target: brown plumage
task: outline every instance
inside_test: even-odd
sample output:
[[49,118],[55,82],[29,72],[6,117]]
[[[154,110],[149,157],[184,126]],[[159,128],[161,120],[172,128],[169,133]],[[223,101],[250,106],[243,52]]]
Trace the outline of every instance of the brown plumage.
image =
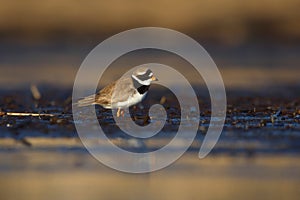
[[[142,100],[146,95],[151,82],[157,80],[153,75],[152,70],[144,69],[138,69],[133,73],[131,77],[123,77],[116,81],[111,83],[105,87],[96,94],[88,96],[78,101],[77,105],[81,107],[86,106],[98,104],[107,109],[111,109],[118,108],[117,116],[121,115],[120,114],[120,109],[134,105]],[[140,80],[138,77],[141,76],[145,76],[146,80]],[[151,75],[147,76],[143,75],[143,70],[146,75],[146,72]],[[147,81],[144,86],[143,81]]]

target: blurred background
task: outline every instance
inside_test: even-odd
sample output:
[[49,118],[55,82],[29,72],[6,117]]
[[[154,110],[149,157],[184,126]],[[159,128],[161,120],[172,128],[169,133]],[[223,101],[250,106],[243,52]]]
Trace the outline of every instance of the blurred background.
[[[108,37],[129,29],[148,26],[170,28],[184,33],[198,41],[209,53],[219,68],[227,90],[229,119],[238,123],[226,126],[216,151],[206,159],[201,160],[197,159],[198,144],[170,167],[155,173],[140,175],[124,174],[107,168],[92,158],[83,148],[70,121],[59,123],[56,119],[49,122],[41,119],[7,119],[3,117],[0,121],[0,199],[100,199],[152,199],[156,198],[171,199],[298,199],[300,194],[299,185],[300,181],[299,160],[300,139],[299,128],[300,110],[299,106],[300,70],[300,0],[254,0],[250,1],[228,0],[191,1],[181,0],[155,0],[151,1],[133,0],[90,1],[78,0],[28,0],[24,1],[10,0],[0,0],[0,111],[6,111],[5,102],[9,102],[10,111],[22,111],[25,102],[35,109],[46,109],[33,107],[30,85],[35,84],[40,90],[46,105],[54,106],[56,101],[63,102],[71,95],[74,79],[82,61],[93,48]],[[149,59],[145,58],[145,54],[137,54],[142,61],[156,60],[180,67],[186,67],[181,62],[158,52],[152,52]],[[102,81],[106,83],[120,76],[120,66],[131,67],[127,64],[137,57],[132,57],[116,63],[115,67]],[[276,127],[269,114],[277,113],[279,108],[283,108],[282,114],[288,121],[279,121]],[[189,80],[196,86],[203,84],[192,72],[188,73],[187,68],[180,68],[190,76]],[[209,103],[199,102],[208,112],[203,115],[209,115]],[[263,127],[254,127],[248,119],[252,119]],[[254,114],[257,107],[264,119]],[[19,126],[15,129],[9,129],[13,123]],[[199,132],[205,131],[206,126],[200,126]],[[235,112],[241,114],[235,121]],[[200,133],[199,140],[203,140],[204,134]],[[200,96],[208,95],[200,90]],[[45,126],[46,134],[40,131]],[[66,111],[62,107],[59,112]]]
[[145,26],[156,26],[170,28],[183,32],[201,40],[208,42],[214,41],[226,44],[237,45],[247,42],[280,42],[286,44],[291,44],[300,40],[300,29],[298,25],[300,15],[298,11],[300,2],[296,0],[268,0],[260,1],[256,0],[249,2],[240,2],[236,0],[213,1],[197,1],[187,2],[183,0],[176,0],[172,1],[164,0],[148,2],[135,0],[129,1],[114,0],[109,2],[97,1],[66,0],[62,1],[56,0],[42,2],[33,0],[29,0],[25,2],[2,0],[0,16],[1,39],[7,41],[40,42],[60,40],[70,42],[83,42],[101,40],[106,37],[124,30],[136,27]]
[[213,1],[195,1],[187,2],[183,0],[155,0],[150,2],[144,1],[127,1],[115,0],[107,2],[99,1],[63,0],[65,1],[52,0],[40,1],[30,0],[23,2],[12,0],[0,0],[0,64],[1,70],[0,83],[10,87],[21,85],[32,81],[67,85],[72,86],[76,71],[89,51],[106,38],[125,30],[145,26],[155,26],[169,28],[179,31],[195,39],[205,48],[215,61],[222,73],[226,86],[239,87],[260,87],[277,83],[293,85],[298,84],[300,29],[299,23],[300,17],[298,10],[300,2],[296,0],[271,0],[242,2],[235,0]]

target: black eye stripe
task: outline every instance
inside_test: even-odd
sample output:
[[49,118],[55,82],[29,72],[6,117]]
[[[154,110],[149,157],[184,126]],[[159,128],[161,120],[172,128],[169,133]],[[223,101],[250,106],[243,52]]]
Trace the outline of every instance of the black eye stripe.
[[152,72],[152,71],[148,69],[146,73],[144,74],[147,75],[149,78],[149,76]]
[[138,75],[136,76],[139,80],[143,81],[151,79],[149,76],[149,73],[148,75],[146,74],[142,75]]
[[152,76],[151,77],[149,76],[152,72],[152,71],[148,69],[145,74],[141,75],[140,75],[135,76],[140,80],[145,81],[145,80],[149,80]]
[[148,77],[151,72],[152,74],[152,71],[148,69],[145,73],[139,75],[148,75]]

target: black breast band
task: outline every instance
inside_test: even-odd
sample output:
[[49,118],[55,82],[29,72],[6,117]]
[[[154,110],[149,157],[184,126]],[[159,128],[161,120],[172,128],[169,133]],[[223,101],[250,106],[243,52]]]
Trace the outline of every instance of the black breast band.
[[150,85],[143,85],[138,82],[138,81],[133,78],[132,79],[135,89],[136,88],[140,94],[143,94],[149,90]]
[[141,87],[137,88],[138,92],[141,94],[143,94],[149,90],[150,85],[142,85]]

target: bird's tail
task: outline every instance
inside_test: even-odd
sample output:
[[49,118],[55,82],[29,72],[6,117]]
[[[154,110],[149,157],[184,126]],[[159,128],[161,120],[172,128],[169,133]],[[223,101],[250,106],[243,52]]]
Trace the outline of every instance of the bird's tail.
[[80,107],[88,106],[90,105],[94,105],[95,103],[95,95],[91,95],[86,97],[82,99],[81,99],[77,102],[74,104]]

